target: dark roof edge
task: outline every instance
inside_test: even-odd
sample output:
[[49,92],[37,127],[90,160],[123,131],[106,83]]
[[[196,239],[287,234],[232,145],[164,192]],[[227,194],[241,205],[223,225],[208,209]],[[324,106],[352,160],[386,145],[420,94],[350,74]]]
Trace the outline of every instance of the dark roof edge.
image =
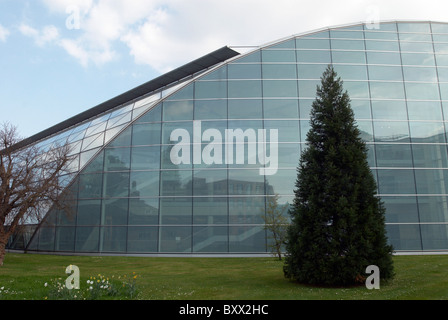
[[241,54],[225,46],[206,55],[164,74],[137,87],[115,97],[98,105],[34,135],[24,139],[12,147],[16,150],[43,139],[63,130],[89,119],[112,109],[125,103],[138,98],[144,95],[162,88],[174,82],[181,80],[198,72],[211,67],[219,63]]

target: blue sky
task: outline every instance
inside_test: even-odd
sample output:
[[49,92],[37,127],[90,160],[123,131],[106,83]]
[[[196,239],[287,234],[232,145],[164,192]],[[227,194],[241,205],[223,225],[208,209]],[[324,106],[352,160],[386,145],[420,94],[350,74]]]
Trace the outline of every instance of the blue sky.
[[163,73],[226,45],[232,46],[259,45],[295,34],[334,25],[369,21],[373,19],[386,20],[422,20],[447,21],[448,6],[444,0],[409,1],[323,0],[159,0],[0,0],[0,122],[8,121],[17,126],[23,138],[32,135],[150,80]]

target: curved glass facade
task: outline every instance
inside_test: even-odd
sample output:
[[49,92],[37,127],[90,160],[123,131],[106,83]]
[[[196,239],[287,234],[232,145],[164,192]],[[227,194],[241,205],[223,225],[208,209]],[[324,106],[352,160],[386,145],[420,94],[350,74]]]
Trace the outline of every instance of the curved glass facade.
[[309,126],[309,112],[322,74],[329,63],[333,65],[349,94],[358,125],[369,148],[369,162],[378,184],[378,193],[385,203],[388,237],[397,252],[448,251],[448,154],[447,150],[448,106],[448,24],[428,22],[389,22],[380,24],[378,30],[362,24],[331,28],[283,39],[221,63],[203,73],[172,88],[129,103],[58,135],[57,139],[69,137],[78,155],[68,186],[75,196],[70,213],[51,210],[28,244],[28,251],[92,254],[268,254],[269,233],[264,228],[264,217],[270,195],[279,194],[279,205],[292,203],[298,161]]

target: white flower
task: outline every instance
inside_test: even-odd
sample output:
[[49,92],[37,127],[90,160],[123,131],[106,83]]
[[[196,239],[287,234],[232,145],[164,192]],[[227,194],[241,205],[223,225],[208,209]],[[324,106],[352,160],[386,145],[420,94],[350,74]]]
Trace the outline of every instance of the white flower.
[[91,286],[90,285],[89,290],[93,290],[93,287]]
[[47,287],[48,285],[47,281],[44,285],[44,287]]

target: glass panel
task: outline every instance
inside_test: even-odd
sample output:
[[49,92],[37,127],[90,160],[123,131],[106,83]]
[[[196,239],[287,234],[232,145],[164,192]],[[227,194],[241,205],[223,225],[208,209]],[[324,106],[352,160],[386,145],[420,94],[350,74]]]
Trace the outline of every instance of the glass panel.
[[165,145],[161,147],[161,169],[191,169],[193,161],[193,154],[192,145],[188,144],[181,144],[176,146],[170,145]]
[[270,49],[275,48],[293,48],[294,50],[295,46],[295,39],[291,39],[289,40],[283,41],[279,43],[277,43],[269,47]]
[[283,170],[278,170],[276,174],[270,176],[266,176],[266,194],[272,195],[276,194],[283,195],[290,195],[294,194],[295,184],[297,176],[297,171],[294,169],[281,169]]
[[374,121],[375,142],[410,142],[409,136],[409,132],[408,123],[403,121],[404,122],[387,121],[389,122],[383,121]]
[[296,55],[294,50],[262,50],[262,59],[263,63],[270,62],[296,62]]
[[331,58],[330,51],[324,50],[298,50],[297,53],[297,61],[299,62],[316,63],[323,63],[327,64],[331,63]]
[[73,251],[74,249],[75,235],[75,228],[73,227],[60,227],[56,228],[56,233],[55,250],[58,251]]
[[400,120],[407,120],[408,116],[407,117],[406,101],[388,100],[372,100],[372,110],[373,118],[376,119]]
[[129,201],[129,225],[137,225],[158,224],[159,218],[159,198],[146,198],[148,199],[140,198],[130,198]]
[[229,91],[229,98],[243,98],[262,97],[261,80],[242,80],[240,81],[228,81]]
[[121,171],[130,169],[130,148],[114,148],[110,149],[106,149],[105,152],[104,171]]
[[184,195],[192,196],[192,174],[191,170],[171,170],[169,171],[161,171],[161,189],[160,191],[162,196],[186,196]]
[[160,169],[160,146],[153,146],[151,147],[138,147],[132,148],[132,152],[131,157],[132,160],[131,167],[132,170],[154,170]]
[[321,78],[323,73],[326,69],[328,65],[324,64],[300,64],[296,67],[298,67],[298,78],[301,79],[319,79]]
[[103,146],[104,142],[104,133],[99,133],[101,134],[94,135],[83,140],[82,151],[84,151],[92,149]]
[[348,91],[350,98],[369,98],[369,85],[367,81],[344,81],[344,89]]
[[298,97],[297,86],[297,81],[291,80],[263,80],[263,97]]
[[175,252],[184,253],[191,252],[192,238],[191,240],[192,227],[161,227],[161,233],[160,252]]
[[448,168],[447,149],[447,145],[438,145],[414,144],[412,147],[413,151],[414,161],[414,167],[431,168]]
[[201,77],[200,80],[226,80],[227,78],[227,65],[224,65],[213,71]]
[[408,108],[409,120],[442,120],[442,111],[440,102],[422,101],[408,101],[407,104]]
[[81,175],[80,174],[79,191],[79,198],[98,198],[102,196],[102,187],[103,177],[102,173],[96,174],[89,173],[91,174]]
[[448,196],[418,196],[418,206],[420,214],[420,222],[446,222],[448,219]]
[[256,99],[246,99],[244,100],[240,99],[235,100],[228,100],[228,115],[229,119],[258,119],[262,118],[262,100]]
[[431,33],[431,31],[429,23],[419,23],[413,22],[415,23],[397,23],[399,33],[400,32],[407,32],[426,33]]
[[[301,98],[312,98],[316,97],[316,94],[317,86],[320,85],[320,80],[304,81],[300,81],[299,79],[299,94]],[[302,118],[302,113],[301,116]]]
[[401,65],[401,61],[400,54],[397,52],[382,52],[368,51],[367,53],[366,51],[367,58],[367,62],[370,64],[378,64],[397,65]]
[[436,54],[436,59],[438,67],[439,66],[448,66],[448,55],[444,54]]
[[400,42],[401,51],[404,52],[433,52],[434,48],[433,49],[433,44],[430,42]]
[[229,252],[266,252],[266,232],[262,226],[229,226]]
[[388,169],[377,169],[378,175],[378,185],[380,194],[415,194],[415,188],[414,175],[413,170],[409,169],[394,169],[396,170]]
[[101,227],[101,241],[102,247],[101,252],[126,252],[127,231],[127,227]]
[[99,225],[100,223],[101,204],[101,200],[80,200],[78,203],[77,221],[77,225],[81,226],[86,225]]
[[260,79],[261,77],[261,66],[258,64],[229,64],[228,67],[228,78],[231,79]]
[[444,23],[440,23],[432,22],[431,24],[431,28],[433,33],[448,33],[448,24]]
[[167,98],[166,100],[183,100],[187,99],[188,100],[193,99],[193,96],[194,88],[193,84],[188,84],[187,86],[181,89]]
[[344,81],[347,80],[367,80],[367,70],[366,66],[344,65],[335,65],[334,68],[340,78],[341,77]]
[[161,123],[155,123],[153,124],[135,124],[133,127],[132,144],[135,146],[140,145],[144,145],[161,144],[160,134],[161,136]]
[[158,227],[142,227],[138,226],[136,227],[129,227],[128,229],[127,248],[127,252],[132,252],[136,253],[140,252],[145,253],[157,252],[158,246]]
[[376,144],[375,146],[377,166],[380,167],[408,167],[408,168],[413,166],[411,149],[411,145],[407,144]]
[[159,171],[149,171],[145,172],[139,171],[141,172],[131,172],[130,189],[130,197],[146,197],[159,196]]
[[234,197],[229,199],[229,224],[260,224],[264,223],[263,217],[265,212],[265,197]]
[[198,99],[223,98],[227,97],[227,81],[196,81],[195,84],[195,98]]
[[446,143],[445,136],[444,124],[441,122],[410,122],[410,129],[412,142],[417,143]]
[[398,38],[398,36],[396,32],[382,32],[384,27],[383,23],[382,25],[381,23],[380,28],[381,31],[370,31],[366,30],[364,34],[365,34],[365,39],[367,39],[372,40],[370,39],[377,40],[397,40]]
[[[388,41],[370,40],[366,40],[365,42],[366,50],[387,51],[399,51],[399,48],[398,41]],[[369,59],[369,63],[373,63],[370,61]]]
[[372,99],[404,99],[405,95],[404,94],[404,87],[403,83],[399,82],[370,82],[370,90]]
[[185,197],[176,197],[174,198],[160,198],[160,219],[162,225],[180,224],[185,225],[190,225],[192,222],[192,197],[183,198]]
[[400,250],[422,250],[421,246],[420,231],[419,225],[386,225],[387,235],[390,243],[396,248],[400,248]]
[[329,39],[318,39],[302,38],[298,38],[296,41],[296,48],[299,49],[330,49],[330,43]]
[[372,80],[389,80],[402,81],[403,79],[402,67],[386,66],[375,66],[369,65],[368,67],[369,75],[369,79]]
[[298,100],[279,99],[273,100],[269,100],[267,99],[263,101],[264,112],[264,116],[266,119],[273,118],[273,119],[278,118],[287,118],[289,119],[294,118],[298,118]]
[[402,61],[403,65],[408,65],[427,66],[434,66],[435,64],[434,54],[430,53],[402,53]]
[[262,67],[263,78],[266,79],[296,79],[297,77],[297,68],[295,64],[263,64]]
[[389,223],[396,223],[400,222],[405,223],[419,222],[419,219],[417,207],[417,199],[415,196],[411,197],[406,197],[402,196],[396,197],[386,196],[381,198],[384,203],[386,211],[386,221]]
[[261,55],[260,50],[257,50],[253,52],[238,58],[235,61],[235,63],[251,63],[260,62],[261,60]]
[[52,251],[54,250],[55,242],[55,228],[53,227],[40,227],[39,230],[39,239],[38,250],[43,251]]
[[372,114],[369,100],[361,100],[355,99],[357,100],[351,100],[350,103],[352,110],[354,111],[355,119],[370,119],[372,118]]
[[336,30],[330,30],[330,37],[334,39],[336,38],[351,39],[364,39],[364,36],[362,31],[356,31]]
[[407,98],[409,99],[424,100],[438,100],[440,99],[438,86],[435,82],[434,84],[430,83],[411,83],[407,82],[406,84],[405,82]]
[[193,195],[198,196],[203,196],[226,195],[227,193],[227,170],[194,170],[193,191]]
[[448,174],[447,170],[431,169],[424,169],[420,170],[415,170],[415,174],[417,191],[420,194],[448,194],[448,188],[447,184],[448,180]]
[[99,246],[99,227],[77,227],[76,234],[75,251],[80,252],[98,252]]
[[331,42],[331,46],[332,50],[338,49],[349,50],[363,50],[365,49],[363,40],[338,40],[332,39]]
[[421,225],[421,230],[423,246],[423,250],[445,250],[448,246],[448,225],[439,225],[433,224],[435,225]]
[[193,227],[193,252],[208,252],[212,253],[221,252],[228,252],[228,227],[202,226],[200,227]]
[[132,112],[128,112],[128,113],[124,115],[120,115],[108,121],[107,129],[113,128],[124,124],[130,122],[132,118]]
[[196,120],[209,119],[227,119],[227,100],[196,100],[194,106],[194,117]]
[[442,67],[438,67],[437,70],[438,80],[441,82],[448,82],[448,68]]
[[126,225],[128,221],[128,203],[128,199],[113,199],[111,200],[103,200],[102,211],[102,225]]
[[259,170],[247,170],[229,169],[229,184],[228,186],[229,190],[229,194],[234,195],[260,195],[265,194],[264,181],[264,176],[259,175]]
[[214,224],[228,224],[228,202],[227,197],[200,197],[198,198],[193,198],[193,224],[205,224],[209,225]]
[[437,80],[437,74],[436,69],[435,67],[431,68],[421,67],[414,67],[404,66],[403,69],[404,75],[404,79],[407,81],[417,81],[436,82]]
[[267,145],[269,145],[269,129],[278,129],[278,142],[300,142],[299,125],[298,121],[292,120],[265,120],[264,122],[267,133]]
[[129,197],[129,173],[123,172],[110,172],[104,174],[104,197]]
[[193,101],[170,101],[163,103],[163,121],[188,120],[193,120]]
[[[114,139],[114,140],[109,143],[108,147],[117,147],[130,146],[131,144],[132,127],[129,127],[126,129],[117,136]],[[109,133],[112,131],[110,130],[107,132]],[[109,136],[109,140],[111,138],[113,138]],[[122,127],[118,127],[121,129],[122,129]]]
[[[448,44],[446,43],[434,43],[434,51],[439,54],[447,54],[448,52]],[[429,49],[428,51],[430,52]]]
[[137,120],[136,123],[152,122],[156,122],[161,121],[161,117],[162,109],[161,104],[159,104],[151,109],[151,110]]
[[364,51],[332,51],[332,62],[335,63],[353,63],[365,64],[366,62],[366,55]]
[[408,33],[400,33],[399,35],[400,41],[423,41],[430,42],[432,41],[432,37],[430,33],[426,34]]
[[[162,123],[162,144],[176,144],[179,142],[185,143],[189,143],[191,141],[193,125],[191,121],[189,122],[170,122]],[[179,137],[173,136],[174,140],[171,140],[171,136],[172,132],[177,129],[181,129],[186,130],[184,135],[182,135]]]

